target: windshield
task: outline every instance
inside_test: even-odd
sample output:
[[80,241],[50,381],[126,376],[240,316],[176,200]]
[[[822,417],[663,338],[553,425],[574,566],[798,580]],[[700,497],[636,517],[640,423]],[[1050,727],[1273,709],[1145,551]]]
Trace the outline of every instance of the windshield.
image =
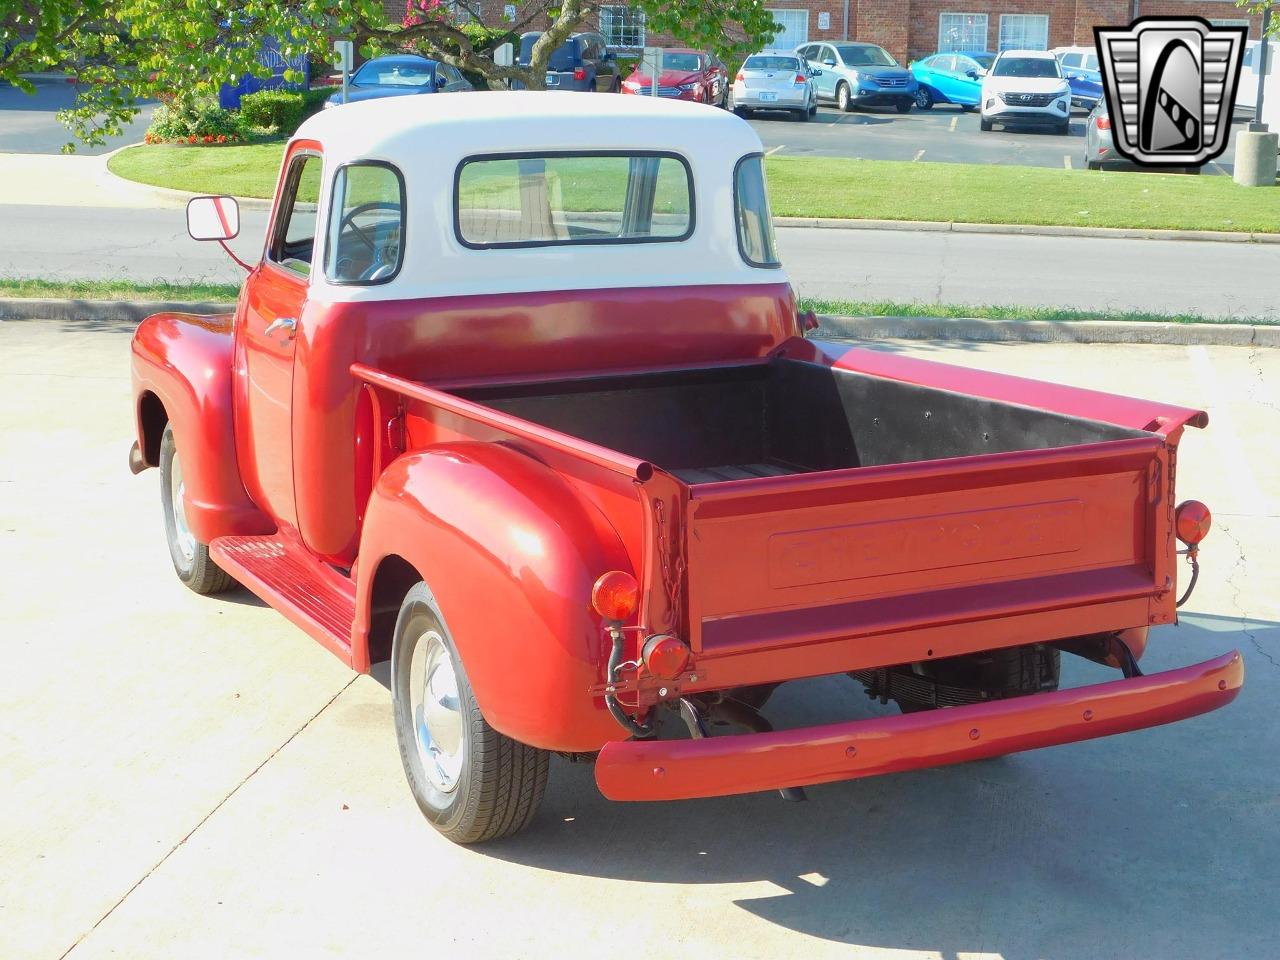
[[993,74],[1003,77],[1038,78],[1052,78],[1061,76],[1060,66],[1056,58],[1006,57],[1002,57],[997,61]]
[[[571,38],[559,46],[552,54],[547,66],[548,70],[564,70],[573,68],[575,59],[574,46],[574,40]],[[530,61],[534,44],[540,38],[541,34],[529,34],[521,38],[519,63],[526,66]]]
[[850,66],[897,66],[896,60],[883,49],[874,45],[840,45],[836,47],[844,64]]
[[983,69],[990,70],[991,66],[994,61],[995,57],[989,54],[975,54],[970,57],[979,64]]
[[434,75],[434,69],[430,64],[397,62],[379,62],[375,60],[364,64],[352,78],[352,84],[359,86],[390,86],[421,87],[431,85]]
[[793,57],[756,55],[748,58],[742,68],[750,70],[797,71],[801,68],[798,59]]
[[669,53],[664,55],[662,63],[664,70],[688,72],[698,71],[702,69],[702,60],[697,54],[681,53]]

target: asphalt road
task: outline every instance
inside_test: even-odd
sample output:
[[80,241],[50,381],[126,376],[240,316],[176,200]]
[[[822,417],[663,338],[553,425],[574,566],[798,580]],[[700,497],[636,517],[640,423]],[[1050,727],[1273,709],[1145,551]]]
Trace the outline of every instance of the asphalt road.
[[[217,600],[194,596],[174,579],[162,539],[157,473],[130,476],[124,459],[131,437],[126,326],[0,322],[0,389],[17,401],[0,405],[0,607],[5,613],[6,669],[0,672],[0,955],[9,960],[194,960],[424,956],[566,958],[624,953],[667,958],[741,958],[1194,960],[1273,956],[1280,905],[1279,728],[1280,490],[1275,489],[1280,351],[1204,348],[1002,344],[881,344],[884,349],[1209,407],[1211,428],[1187,433],[1179,460],[1179,492],[1209,502],[1217,523],[1202,552],[1203,576],[1178,626],[1155,629],[1143,668],[1163,671],[1239,647],[1248,672],[1242,695],[1226,709],[1171,726],[985,762],[818,787],[798,806],[764,795],[667,804],[610,804],[597,794],[589,766],[554,760],[548,797],[532,829],[514,840],[469,850],[448,845],[422,819],[402,779],[385,687],[349,673],[334,657],[243,591]],[[782,690],[769,714],[783,727],[888,713],[838,678]],[[1064,684],[1111,679],[1113,672],[1064,657]]]
[[[1280,301],[1274,275],[1279,254],[1274,246],[1196,242],[790,228],[777,231],[785,265],[801,295],[819,298],[1058,306],[1082,309],[1135,309],[1174,313],[1188,310],[1210,316],[1279,317]],[[244,275],[215,244],[198,244],[186,236],[182,210],[0,206],[0,276],[27,277],[236,282]],[[254,260],[261,254],[266,212],[242,210],[242,231],[232,247],[244,258]]]
[[[855,157],[865,159],[1031,166],[1083,169],[1086,113],[1075,111],[1069,137],[1031,128],[980,132],[978,113],[966,113],[951,105],[937,105],[932,110],[898,114],[894,109],[865,109],[845,114],[823,105],[815,119],[801,123],[781,114],[760,114],[750,121],[769,153],[782,156]],[[1235,132],[1243,127],[1238,122],[1233,128],[1232,138],[1222,159],[1203,168],[1206,174],[1231,172]]]
[[[13,87],[0,84],[0,153],[56,154],[73,136],[56,118],[57,111],[74,105],[76,98],[76,86],[66,81],[41,80],[36,82],[35,94],[27,94]],[[91,155],[106,153],[121,146],[141,141],[155,108],[153,104],[146,104],[139,115],[124,130],[120,136],[112,138],[102,146],[92,148],[78,143],[76,152]]]

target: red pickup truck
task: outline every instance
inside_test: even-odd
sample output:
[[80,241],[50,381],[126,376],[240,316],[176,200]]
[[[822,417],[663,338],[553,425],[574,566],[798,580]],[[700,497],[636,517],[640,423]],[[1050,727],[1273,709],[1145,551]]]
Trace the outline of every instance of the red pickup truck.
[[[154,315],[136,330],[132,360],[137,432],[131,468],[159,467],[167,542],[179,579],[201,594],[243,584],[360,672],[389,659],[396,729],[408,782],[425,815],[451,840],[473,843],[515,833],[534,818],[553,752],[594,763],[599,790],[614,800],[668,800],[777,789],[796,799],[807,785],[980,758],[1152,726],[1210,711],[1234,699],[1244,676],[1237,652],[1148,677],[1137,668],[1152,626],[1176,622],[1178,539],[1192,558],[1210,523],[1201,503],[1174,504],[1177,445],[1185,427],[1206,425],[1204,412],[811,340],[775,248],[758,138],[744,121],[709,107],[649,99],[487,93],[354,104],[313,117],[287,146],[264,250],[230,316]],[[903,712],[818,727],[774,730],[761,711],[779,683],[833,674]],[[192,237],[226,242],[239,228],[233,199],[205,197],[187,209]],[[1117,667],[1114,682],[1058,690],[1062,651]]]

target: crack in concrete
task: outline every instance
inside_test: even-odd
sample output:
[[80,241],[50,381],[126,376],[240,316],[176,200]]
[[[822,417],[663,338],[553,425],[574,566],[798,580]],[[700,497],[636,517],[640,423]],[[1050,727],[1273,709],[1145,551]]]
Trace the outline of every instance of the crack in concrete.
[[246,784],[340,697],[361,675],[353,676],[320,708],[244,777],[223,797],[175,844],[141,877],[86,931],[82,934],[60,955],[59,960],[64,960],[104,922],[151,876],[207,822]]
[[1247,559],[1240,541],[1225,527],[1220,527],[1224,535],[1236,546],[1238,557],[1227,576],[1226,581],[1232,592],[1232,604],[1240,615],[1240,629],[1260,655],[1275,667],[1280,668],[1280,663],[1269,653],[1264,649],[1254,632],[1249,629],[1248,622],[1248,612],[1240,601],[1242,590],[1236,582],[1237,571],[1243,569]]
[[1265,387],[1266,379],[1262,363],[1262,349],[1255,344],[1250,347],[1246,362],[1255,375],[1256,383],[1248,388],[1248,395],[1258,403],[1280,414],[1280,405],[1267,398],[1267,392]]

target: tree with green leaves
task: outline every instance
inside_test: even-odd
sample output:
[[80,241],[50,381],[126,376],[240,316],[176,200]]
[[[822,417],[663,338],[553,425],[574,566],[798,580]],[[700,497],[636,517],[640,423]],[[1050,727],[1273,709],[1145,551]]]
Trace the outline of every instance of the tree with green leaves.
[[[409,48],[478,76],[494,88],[515,81],[530,89],[542,89],[551,55],[571,34],[597,24],[601,0],[523,0],[512,5],[515,17],[504,18],[501,30],[477,29],[477,0],[408,0],[402,20],[390,21],[380,0],[0,0],[0,81],[24,85],[21,74],[65,65],[75,70],[80,96],[76,107],[61,115],[77,139],[98,144],[133,117],[142,99],[214,95],[223,83],[235,84],[246,74],[266,78],[273,72],[259,60],[264,41],[273,37],[284,61],[331,62],[333,40],[352,39],[365,57]],[[644,13],[649,31],[671,35],[683,43],[727,55],[766,44],[777,28],[760,0],[635,0],[634,9]],[[496,66],[491,55],[495,46],[528,30],[542,30],[526,65]],[[285,80],[302,79],[290,69]]]

